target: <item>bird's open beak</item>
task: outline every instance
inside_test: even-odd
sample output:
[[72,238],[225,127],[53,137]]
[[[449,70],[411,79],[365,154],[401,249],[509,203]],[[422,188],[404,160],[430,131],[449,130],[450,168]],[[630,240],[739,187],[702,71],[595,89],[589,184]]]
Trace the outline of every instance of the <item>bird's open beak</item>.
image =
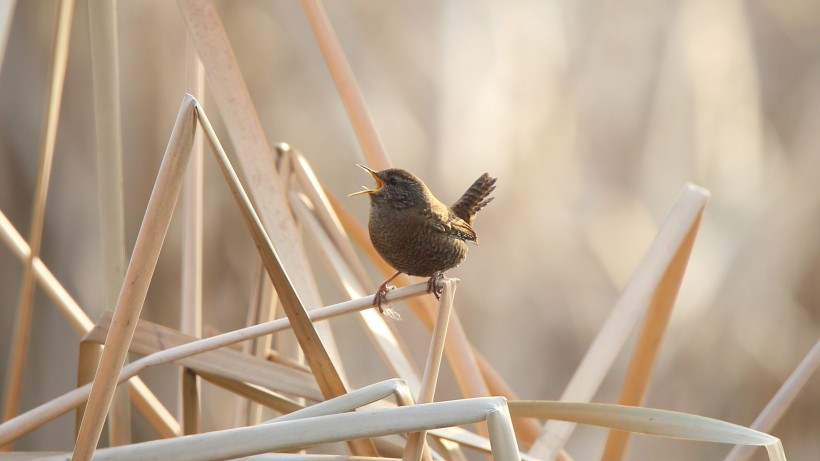
[[369,194],[377,192],[382,188],[384,183],[379,177],[376,171],[366,166],[360,164],[356,164],[370,174],[376,182],[376,185],[374,189],[368,189],[363,185],[364,190],[349,194],[349,196],[353,196],[365,194]]

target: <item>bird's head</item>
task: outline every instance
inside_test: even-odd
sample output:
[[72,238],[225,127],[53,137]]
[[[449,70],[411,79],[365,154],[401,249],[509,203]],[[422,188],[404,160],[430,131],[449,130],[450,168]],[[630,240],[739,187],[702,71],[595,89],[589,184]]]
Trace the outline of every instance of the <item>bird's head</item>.
[[369,189],[363,186],[364,190],[353,193],[348,196],[367,194],[371,197],[371,205],[385,205],[400,209],[429,204],[430,198],[430,193],[425,184],[414,175],[403,169],[394,168],[383,170],[378,172],[366,166],[358,165],[372,176],[376,183],[373,189]]

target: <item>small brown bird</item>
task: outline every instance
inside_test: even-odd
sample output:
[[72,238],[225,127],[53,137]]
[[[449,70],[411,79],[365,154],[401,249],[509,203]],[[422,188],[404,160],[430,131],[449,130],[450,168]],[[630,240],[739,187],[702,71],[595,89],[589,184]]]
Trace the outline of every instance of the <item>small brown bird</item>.
[[430,277],[428,291],[440,296],[438,284],[443,272],[459,265],[466,258],[467,242],[477,243],[476,233],[471,226],[476,213],[494,198],[486,198],[495,188],[496,178],[492,178],[486,173],[476,180],[472,185],[452,207],[447,207],[434,196],[423,182],[411,173],[401,169],[387,169],[379,172],[358,164],[376,180],[376,187],[354,193],[349,196],[365,194],[370,195],[371,207],[369,221],[369,234],[374,247],[385,261],[398,272],[380,285],[374,298],[373,305],[383,312],[381,304],[386,302],[387,284],[401,273],[415,276]]

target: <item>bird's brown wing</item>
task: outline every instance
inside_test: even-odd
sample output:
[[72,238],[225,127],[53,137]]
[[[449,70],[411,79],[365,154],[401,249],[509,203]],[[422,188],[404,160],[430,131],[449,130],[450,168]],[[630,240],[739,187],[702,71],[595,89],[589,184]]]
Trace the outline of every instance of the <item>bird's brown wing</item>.
[[479,210],[490,202],[493,198],[487,198],[494,189],[497,178],[491,178],[486,172],[474,182],[471,186],[451,208],[452,212],[469,226],[472,222],[475,215]]
[[456,215],[444,206],[441,205],[431,210],[431,216],[428,222],[433,223],[434,228],[439,232],[467,241],[477,242],[477,237],[475,232],[471,225]]
[[469,223],[466,222],[457,216],[451,215],[449,220],[444,224],[447,229],[447,233],[455,236],[463,240],[477,242],[477,236],[474,230]]

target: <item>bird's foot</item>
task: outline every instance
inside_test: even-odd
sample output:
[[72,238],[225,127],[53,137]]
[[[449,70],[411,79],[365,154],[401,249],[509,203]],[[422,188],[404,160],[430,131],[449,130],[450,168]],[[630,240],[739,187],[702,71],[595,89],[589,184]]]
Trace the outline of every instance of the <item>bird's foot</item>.
[[385,311],[381,304],[388,304],[387,297],[387,293],[396,288],[387,284],[389,280],[381,284],[378,288],[373,300],[373,306],[378,308],[379,312],[383,314]]
[[[388,286],[388,283],[397,277],[401,272],[396,272],[395,274],[380,284],[376,293],[373,300],[373,306],[378,308],[378,309],[381,314],[385,314],[385,310],[381,305],[387,303],[387,298],[386,298],[388,291],[396,288],[392,286]],[[388,314],[391,312],[389,309]]]
[[440,300],[440,296],[443,290],[443,289],[440,285],[441,280],[444,278],[442,271],[436,271],[430,278],[428,282],[428,287],[427,292],[435,295],[436,299]]

